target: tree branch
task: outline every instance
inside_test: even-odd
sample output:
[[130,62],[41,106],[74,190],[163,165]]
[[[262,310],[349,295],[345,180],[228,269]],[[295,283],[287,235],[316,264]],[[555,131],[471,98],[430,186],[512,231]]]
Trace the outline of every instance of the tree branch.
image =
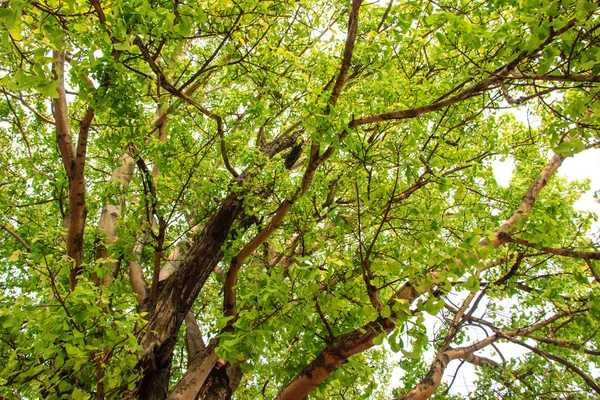
[[58,61],[53,63],[54,77],[59,81],[57,98],[52,100],[54,108],[56,135],[64,167],[69,178],[69,202],[71,219],[68,227],[67,242],[67,255],[75,261],[70,273],[70,282],[72,290],[76,285],[78,272],[82,269],[83,260],[83,237],[87,212],[85,193],[85,180],[84,175],[89,129],[94,116],[94,109],[90,105],[86,110],[80,125],[78,142],[76,152],[73,147],[68,120],[68,111],[64,78],[64,68],[65,56],[64,52],[54,50],[53,55]]
[[[540,192],[546,185],[552,176],[554,175],[565,159],[565,156],[555,154],[549,161],[546,166],[530,186],[524,195],[520,204],[515,212],[496,232],[496,238],[493,242],[493,247],[496,248],[505,243],[504,238],[505,234],[509,234],[512,228],[518,220],[525,218],[532,209]],[[483,245],[487,245],[487,239],[485,239],[479,244]]]
[[341,64],[338,75],[333,88],[329,101],[330,107],[335,107],[340,94],[346,81],[348,71],[351,63],[358,26],[358,18],[359,10],[363,0],[352,0],[352,3],[350,12],[345,45]]
[[565,257],[576,258],[587,260],[600,260],[600,252],[594,252],[576,251],[568,249],[562,248],[556,248],[544,246],[540,246],[537,244],[532,243],[524,239],[515,238],[507,234],[506,235],[502,235],[501,239],[506,243],[511,243],[518,244],[523,246],[537,249],[545,253],[563,256]]
[[186,329],[185,340],[185,344],[188,355],[188,367],[192,364],[194,359],[195,359],[202,354],[206,347],[197,321],[194,314],[191,309],[186,315],[185,319]]
[[[409,305],[420,295],[429,291],[434,284],[430,284],[417,290],[418,284],[407,282],[392,295],[387,303],[392,311],[390,318],[380,318],[372,323],[339,336],[322,350],[317,357],[294,378],[278,395],[277,400],[290,400],[304,397],[322,382],[351,355],[358,353],[373,346],[373,338],[382,333],[389,333],[395,326],[394,321],[398,316],[397,312],[393,310],[397,301],[406,301]],[[560,156],[555,156],[534,181],[525,195],[515,215],[498,229],[497,232],[511,227],[518,218],[523,218],[525,212],[529,212],[540,192],[557,169],[564,157]],[[439,367],[445,368],[450,359],[446,359],[447,355],[436,359],[428,377],[436,381]],[[430,273],[435,277],[439,275],[439,271],[434,271]],[[479,246],[486,246],[488,241],[481,241]],[[427,397],[406,397],[414,399]],[[540,329],[536,324],[535,329]]]
[[[510,79],[510,75],[519,64],[525,60],[536,55],[559,36],[573,27],[578,20],[572,19],[560,28],[552,31],[546,39],[536,49],[523,51],[512,61],[499,68],[490,74],[490,76],[463,90],[458,94],[445,100],[439,100],[424,106],[408,109],[384,113],[381,114],[352,120],[349,124],[349,128],[354,128],[362,125],[381,122],[388,120],[399,120],[413,118],[428,113],[438,111],[452,105],[460,102],[489,90],[499,83],[506,79]],[[444,98],[458,89],[454,89],[441,98]],[[466,81],[457,87],[459,88],[465,85]]]
[[4,229],[7,233],[14,237],[28,252],[31,252],[31,248],[25,240],[17,233],[9,227],[7,225],[1,224],[0,223],[0,228]]
[[518,344],[545,358],[549,360],[555,361],[563,365],[576,374],[580,376],[587,385],[597,393],[600,394],[600,386],[597,385],[594,379],[589,376],[583,371],[575,365],[569,361],[561,357],[547,352],[539,349],[539,348],[531,346],[523,342],[508,336],[504,336],[504,338],[513,343]]

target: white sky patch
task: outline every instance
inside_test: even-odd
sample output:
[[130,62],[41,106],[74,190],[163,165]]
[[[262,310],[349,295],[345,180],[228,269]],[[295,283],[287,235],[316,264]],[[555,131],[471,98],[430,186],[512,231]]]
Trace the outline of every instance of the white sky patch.
[[600,216],[600,204],[594,198],[594,192],[600,194],[600,149],[588,149],[572,157],[567,158],[559,169],[558,173],[570,180],[582,180],[589,179],[591,182],[591,189],[583,195],[574,205],[576,209],[583,211],[591,211]]
[[502,161],[496,159],[491,162],[491,166],[496,180],[499,185],[505,188],[509,187],[510,182],[512,178],[513,172],[515,167],[514,160],[508,157]]

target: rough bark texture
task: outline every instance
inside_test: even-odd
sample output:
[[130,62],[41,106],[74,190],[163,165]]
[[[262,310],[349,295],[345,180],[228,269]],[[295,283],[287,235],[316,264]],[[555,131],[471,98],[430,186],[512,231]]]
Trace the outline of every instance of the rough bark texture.
[[238,365],[233,365],[227,362],[219,361],[214,367],[197,397],[198,399],[209,400],[229,400],[237,388],[241,380],[243,373]]
[[181,325],[199,292],[213,270],[221,259],[223,254],[221,248],[228,235],[236,217],[241,210],[241,200],[234,195],[230,195],[223,202],[219,210],[194,241],[193,245],[183,261],[181,267],[168,279],[157,297],[156,304],[147,306],[151,313],[151,317],[140,341],[144,350],[140,360],[140,365],[144,370],[144,376],[141,383],[139,395],[141,399],[161,399],[165,397],[173,351]]
[[[242,210],[242,199],[231,193],[221,204],[220,208],[205,226],[201,232],[195,235],[190,248],[181,262],[169,271],[168,277],[160,283],[157,298],[148,300],[140,307],[151,314],[149,322],[139,340],[143,350],[139,363],[144,372],[144,376],[140,384],[139,399],[165,399],[173,351],[180,327],[204,284],[223,256],[221,248],[230,232],[237,216]],[[275,139],[263,149],[263,154],[269,158],[294,145],[297,135],[287,132]],[[234,184],[241,184],[252,178],[253,174],[247,170],[237,177]],[[228,369],[233,377],[238,375],[236,387],[242,376],[238,366],[232,366]]]

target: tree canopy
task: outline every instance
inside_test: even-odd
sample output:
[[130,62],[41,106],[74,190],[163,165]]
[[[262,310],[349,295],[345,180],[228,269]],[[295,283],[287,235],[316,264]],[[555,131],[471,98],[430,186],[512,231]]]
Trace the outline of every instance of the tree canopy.
[[[230,399],[401,399],[454,398],[451,375],[466,362],[475,367],[473,398],[592,398],[600,394],[600,254],[598,234],[591,226],[598,216],[572,208],[590,182],[571,182],[555,174],[563,161],[600,144],[600,22],[596,0],[292,1],[224,0],[9,0],[0,2],[0,397],[17,399]],[[508,187],[497,184],[491,162],[510,159],[516,166]],[[501,342],[520,349],[519,358],[505,352]],[[389,380],[394,367],[400,379]]]

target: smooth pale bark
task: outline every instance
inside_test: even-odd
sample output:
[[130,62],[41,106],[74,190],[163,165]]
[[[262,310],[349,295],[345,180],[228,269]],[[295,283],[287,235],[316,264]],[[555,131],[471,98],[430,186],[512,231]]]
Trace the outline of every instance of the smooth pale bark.
[[448,354],[442,353],[435,358],[427,374],[416,387],[406,394],[399,398],[399,400],[424,400],[430,397],[438,388],[445,370],[448,364],[451,360]]
[[142,253],[147,239],[148,233],[143,227],[142,232],[135,240],[135,244],[132,250],[131,257],[128,267],[128,271],[132,288],[136,296],[138,306],[144,304],[149,291],[148,285],[144,277],[143,268],[141,263]]
[[185,342],[186,350],[188,354],[188,366],[191,365],[194,360],[203,353],[206,348],[203,338],[194,313],[191,310],[186,316],[185,321],[186,327]]
[[[163,266],[160,271],[159,276],[159,281],[163,281],[169,278],[179,267],[184,258],[187,251],[192,245],[192,241],[186,237],[182,237],[177,243],[172,251],[167,258]],[[195,236],[202,228],[199,224],[190,229],[188,233]]]
[[[125,200],[125,195],[120,195],[115,204],[111,204],[110,200],[107,199],[99,220],[96,249],[96,259],[103,259],[109,258],[108,248],[117,241],[116,229],[116,225],[120,217]],[[123,193],[127,190],[132,179],[135,166],[135,160],[130,154],[126,152],[119,159],[119,165],[112,171],[110,182],[118,187]],[[150,125],[153,133],[157,128],[159,132],[159,139],[163,144],[167,140],[165,132],[169,114],[172,113],[178,103],[169,106],[165,112],[161,107],[157,107],[155,116]],[[116,262],[109,262],[109,271],[102,280],[104,285],[111,285],[113,278],[113,274],[116,269]],[[186,93],[189,95],[193,94],[201,85],[197,83],[190,87]],[[158,175],[159,171],[155,164],[153,172],[154,176]],[[139,282],[135,282],[136,287],[140,287]],[[135,291],[138,296],[141,292]],[[135,274],[138,278],[140,274]]]
[[[510,234],[513,227],[519,219],[525,218],[531,211],[539,194],[551,178],[562,164],[566,157],[556,153],[548,162],[546,166],[530,186],[524,195],[521,202],[513,215],[503,224],[496,231],[496,238],[493,242],[494,249],[507,242],[505,236]],[[481,245],[487,245],[487,242],[483,241]]]
[[[98,225],[98,234],[96,250],[96,259],[105,259],[109,258],[108,248],[117,241],[116,226],[121,214],[125,199],[125,195],[120,195],[115,204],[111,204],[108,200],[103,209]],[[110,181],[113,184],[118,186],[119,190],[124,192],[128,188],[132,178],[135,165],[135,160],[128,154],[126,153],[119,158],[119,166],[113,170]],[[113,275],[116,268],[116,261],[112,261],[108,263],[109,271],[103,278],[103,285],[110,285],[113,279]]]
[[65,66],[65,54],[61,51],[53,51],[53,56],[57,61],[53,63],[54,76],[58,83],[57,90],[58,96],[52,100],[53,110],[55,120],[56,138],[61,155],[62,162],[69,180],[69,205],[70,221],[68,225],[66,245],[67,245],[67,255],[73,259],[73,264],[70,271],[70,285],[73,290],[77,283],[77,276],[82,267],[85,223],[87,215],[85,175],[84,177],[89,130],[96,111],[92,107],[88,106],[80,122],[79,135],[76,148],[71,136],[64,76]]
[[196,400],[199,392],[218,360],[215,349],[218,342],[214,339],[209,345],[202,350],[201,354],[198,354],[190,364],[186,372],[166,400]]

